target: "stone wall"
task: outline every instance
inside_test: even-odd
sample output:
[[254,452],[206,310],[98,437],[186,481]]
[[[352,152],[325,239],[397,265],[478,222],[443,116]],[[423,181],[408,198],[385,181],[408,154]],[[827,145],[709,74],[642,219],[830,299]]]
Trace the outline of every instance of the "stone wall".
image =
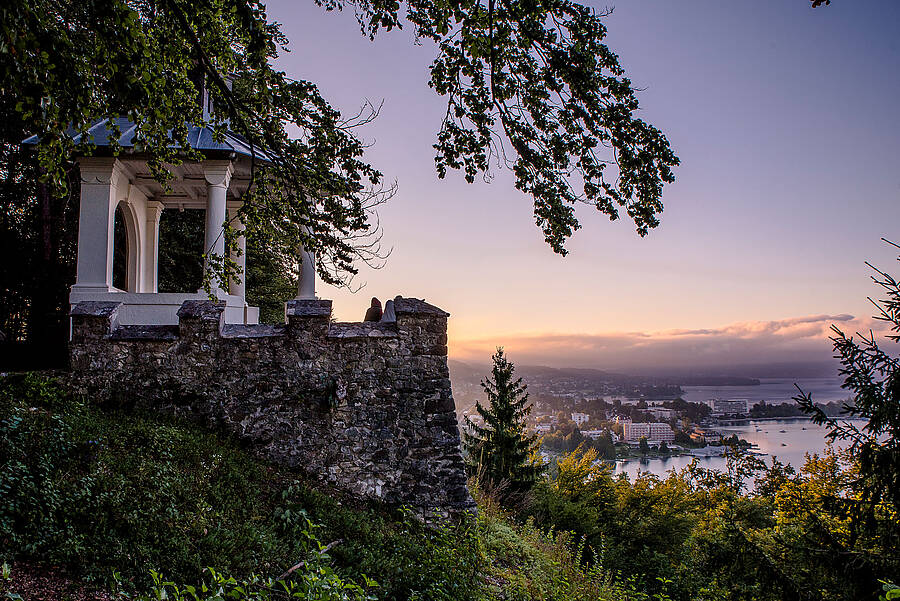
[[71,385],[78,391],[104,401],[147,406],[201,417],[249,441],[272,461],[300,469],[334,487],[360,496],[413,507],[423,515],[456,513],[474,507],[466,485],[447,361],[447,313],[418,299],[395,298],[396,323],[332,323],[330,300],[289,301],[286,324],[252,326],[224,325],[224,302],[186,301],[180,309],[178,326],[122,326],[117,323],[118,302],[81,302],[72,310]]

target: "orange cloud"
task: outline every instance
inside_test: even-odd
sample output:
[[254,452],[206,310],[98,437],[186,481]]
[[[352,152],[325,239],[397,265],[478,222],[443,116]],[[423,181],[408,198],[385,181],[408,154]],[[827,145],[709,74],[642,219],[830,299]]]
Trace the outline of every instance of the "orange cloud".
[[450,353],[452,358],[465,361],[486,362],[496,346],[504,346],[512,360],[526,364],[537,364],[558,367],[589,367],[637,372],[695,369],[719,369],[792,363],[832,363],[831,326],[835,325],[848,334],[860,331],[867,332],[880,324],[871,319],[858,319],[850,314],[804,316],[774,321],[740,322],[717,328],[595,334],[550,333],[546,334],[511,335],[489,339],[451,341]]

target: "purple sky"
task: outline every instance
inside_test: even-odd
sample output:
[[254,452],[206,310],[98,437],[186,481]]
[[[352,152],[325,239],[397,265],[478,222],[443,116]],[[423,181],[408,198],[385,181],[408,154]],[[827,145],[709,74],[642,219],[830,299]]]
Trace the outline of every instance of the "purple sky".
[[[626,368],[642,364],[676,365],[726,360],[735,363],[820,359],[831,354],[824,336],[830,322],[854,329],[872,312],[865,296],[879,293],[869,281],[865,259],[892,270],[896,256],[879,237],[900,239],[900,75],[900,1],[836,0],[828,7],[812,10],[807,0],[770,0],[739,3],[716,0],[626,0],[615,4],[607,41],[641,91],[642,117],[666,132],[682,164],[664,195],[662,225],[642,240],[626,220],[612,222],[583,206],[578,211],[584,227],[569,243],[569,257],[554,256],[533,223],[530,198],[513,189],[509,172],[498,171],[491,183],[466,184],[459,173],[437,180],[431,147],[445,103],[426,86],[428,65],[436,53],[431,44],[415,45],[409,30],[387,33],[372,42],[361,36],[352,12],[326,13],[311,2],[270,1],[270,17],[282,23],[293,50],[278,62],[291,76],[317,82],[326,98],[345,113],[355,112],[364,99],[385,103],[380,118],[360,133],[374,144],[367,158],[399,185],[399,193],[380,213],[387,243],[394,250],[384,270],[362,270],[357,294],[320,285],[320,296],[334,299],[338,319],[360,320],[371,296],[387,299],[398,294],[421,297],[451,312],[451,356],[486,361],[492,346],[507,345],[514,360],[555,365]],[[816,327],[773,327],[812,321]],[[778,334],[757,334],[772,326]]]

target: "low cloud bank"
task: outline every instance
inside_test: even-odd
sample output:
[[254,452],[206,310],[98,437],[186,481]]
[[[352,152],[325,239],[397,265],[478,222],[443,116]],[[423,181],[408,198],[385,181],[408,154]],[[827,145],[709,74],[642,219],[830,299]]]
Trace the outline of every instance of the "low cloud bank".
[[587,367],[641,374],[691,373],[742,375],[753,375],[757,377],[780,377],[780,370],[803,367],[805,372],[835,375],[831,340],[831,326],[835,325],[848,334],[875,329],[878,323],[870,319],[858,319],[850,314],[834,315],[813,315],[774,321],[734,323],[720,328],[599,334],[568,334],[512,335],[488,339],[451,341],[450,355],[453,359],[482,363],[487,361],[496,346],[504,346],[512,360],[518,363],[556,367]]

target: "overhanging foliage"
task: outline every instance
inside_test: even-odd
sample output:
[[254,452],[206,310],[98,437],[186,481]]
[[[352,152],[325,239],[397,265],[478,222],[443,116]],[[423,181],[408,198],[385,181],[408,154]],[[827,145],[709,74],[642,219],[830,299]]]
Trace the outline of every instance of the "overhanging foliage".
[[[37,155],[43,174],[57,194],[68,190],[66,166],[75,152],[94,152],[90,142],[76,144],[68,134],[85,131],[93,121],[127,116],[138,126],[134,152],[146,156],[157,178],[167,179],[166,165],[198,157],[186,138],[188,124],[208,125],[223,133],[226,126],[243,136],[271,160],[257,162],[252,189],[242,216],[249,228],[263,231],[286,269],[292,267],[298,243],[317,251],[318,274],[329,283],[345,282],[356,273],[358,261],[378,260],[378,227],[371,210],[391,194],[392,187],[383,188],[381,173],[363,160],[364,147],[352,129],[376,115],[372,107],[348,121],[326,101],[312,82],[292,79],[269,64],[288,41],[257,0],[221,0],[198,2],[183,0],[12,0],[0,8],[0,92],[14,108],[7,117],[22,121],[24,131],[40,136]],[[617,59],[604,43],[604,15],[573,1],[468,1],[454,4],[417,0],[407,2],[316,0],[328,10],[352,4],[367,35],[411,23],[417,37],[432,40],[440,49],[428,83],[449,102],[435,143],[437,172],[442,178],[449,169],[462,169],[468,181],[488,172],[493,159],[514,169],[517,187],[534,198],[534,217],[552,250],[565,254],[565,242],[579,226],[573,204],[584,201],[615,219],[623,207],[642,236],[658,223],[663,183],[674,181],[671,168],[679,163],[662,133],[636,117],[637,98]],[[203,82],[211,88],[215,111],[205,119],[198,99]]]

